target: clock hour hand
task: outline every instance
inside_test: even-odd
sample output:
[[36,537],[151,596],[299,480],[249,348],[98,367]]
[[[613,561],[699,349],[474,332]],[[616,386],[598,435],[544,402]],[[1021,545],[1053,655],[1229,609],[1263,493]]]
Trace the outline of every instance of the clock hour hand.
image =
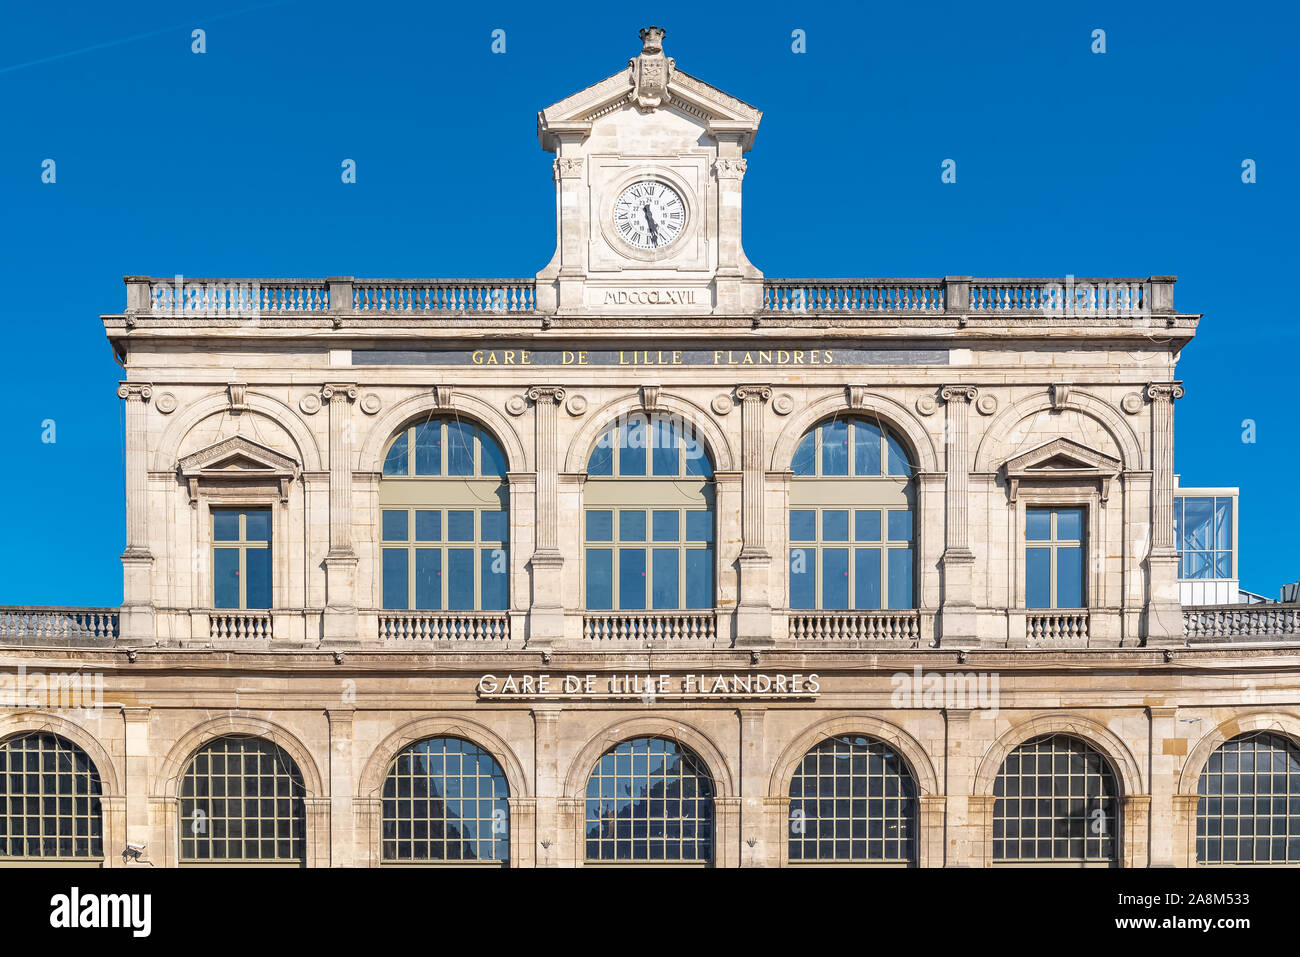
[[657,226],[651,213],[649,205],[643,206],[643,212],[647,221],[650,233],[651,242],[657,243]]

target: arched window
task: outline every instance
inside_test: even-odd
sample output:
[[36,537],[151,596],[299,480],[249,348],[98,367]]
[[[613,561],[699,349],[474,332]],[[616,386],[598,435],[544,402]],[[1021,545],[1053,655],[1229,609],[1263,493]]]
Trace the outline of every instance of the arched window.
[[994,784],[993,863],[1075,864],[1081,866],[1114,864],[1118,859],[1118,791],[1115,774],[1106,758],[1088,744],[1069,736],[1056,734],[1036,737],[1017,747],[1003,762]]
[[584,486],[585,606],[588,610],[648,610],[713,609],[714,605],[714,496],[713,467],[703,443],[695,437],[693,427],[676,416],[636,414],[611,426],[599,439],[588,460],[588,478]]
[[1295,864],[1300,862],[1300,750],[1293,742],[1277,734],[1261,731],[1244,734],[1227,741],[1212,753],[1198,781],[1197,862],[1204,864]]
[[878,423],[860,417],[830,419],[814,427],[801,440],[792,458],[789,523],[789,608],[799,610],[915,609],[915,493],[910,459],[900,439]]
[[505,457],[498,443],[480,426],[452,418],[437,418],[413,424],[397,433],[386,449],[380,493],[382,553],[382,603],[387,610],[505,610],[508,605],[508,498]]
[[386,863],[480,862],[506,864],[509,858],[509,826],[508,787],[503,770],[493,756],[473,743],[454,737],[437,737],[416,742],[399,753],[389,767],[383,786],[382,813],[382,860]]
[[231,735],[214,739],[195,752],[180,778],[180,863],[305,864],[305,785],[294,759],[272,742],[256,736]]
[[66,739],[46,732],[31,732],[9,737],[0,743],[0,861],[94,861],[103,859],[101,800],[101,781],[96,767],[82,749]]
[[827,740],[808,751],[792,776],[789,792],[789,858],[791,862],[866,862],[886,864],[908,864],[916,861],[917,790],[908,766],[899,754],[883,742],[857,735],[842,735]]
[[676,742],[655,736],[626,740],[604,753],[592,772],[587,785],[585,806],[586,860],[590,862],[710,862],[713,854],[713,783],[705,764],[692,752]]

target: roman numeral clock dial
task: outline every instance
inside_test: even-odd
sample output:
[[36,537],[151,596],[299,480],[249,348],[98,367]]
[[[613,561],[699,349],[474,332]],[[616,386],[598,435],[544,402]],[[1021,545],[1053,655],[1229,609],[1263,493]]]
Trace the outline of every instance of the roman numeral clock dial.
[[677,192],[665,184],[654,181],[643,181],[629,185],[619,195],[613,207],[614,226],[620,238],[629,245],[640,250],[658,250],[669,246],[680,236],[686,221],[685,205]]

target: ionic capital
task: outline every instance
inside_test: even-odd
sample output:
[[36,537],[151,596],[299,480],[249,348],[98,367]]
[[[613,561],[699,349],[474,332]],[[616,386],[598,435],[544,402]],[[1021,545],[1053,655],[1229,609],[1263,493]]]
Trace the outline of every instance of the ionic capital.
[[548,386],[534,386],[529,388],[526,394],[528,398],[535,403],[540,404],[558,405],[565,397],[566,391],[563,387],[546,385]]
[[952,385],[941,388],[940,396],[946,402],[955,402],[969,403],[975,400],[978,395],[978,388],[973,386]]
[[345,401],[350,402],[355,401],[359,393],[357,385],[353,384],[328,383],[323,386],[320,394],[322,399],[327,402],[337,400],[341,402]]
[[741,402],[764,402],[770,399],[773,393],[772,387],[766,385],[740,385],[735,388],[736,399]]
[[1172,402],[1185,396],[1185,390],[1181,382],[1169,382],[1167,383],[1149,383],[1144,390],[1146,397],[1153,402]]
[[152,396],[152,385],[148,383],[124,381],[119,384],[117,392],[120,399],[134,399],[143,402],[149,401]]

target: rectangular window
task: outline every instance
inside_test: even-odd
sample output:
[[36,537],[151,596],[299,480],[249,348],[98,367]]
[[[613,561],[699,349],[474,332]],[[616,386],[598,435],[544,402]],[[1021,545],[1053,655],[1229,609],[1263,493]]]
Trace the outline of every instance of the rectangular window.
[[[503,610],[508,606],[509,572],[506,547],[509,533],[507,512],[497,509],[382,509],[382,607],[391,610]],[[440,547],[446,530],[446,541],[464,543],[461,547]]]
[[586,553],[586,608],[593,610],[611,610],[613,589],[612,567],[612,548],[587,548]]
[[815,548],[794,546],[790,550],[790,605],[791,609],[810,610],[816,608],[815,593],[815,569],[817,552]]
[[677,609],[679,605],[678,578],[678,563],[679,553],[677,549],[655,548],[652,555],[652,607],[657,610]]
[[[698,547],[713,539],[713,517],[710,510],[662,508],[586,509],[584,526],[587,548],[585,607],[589,610],[671,610],[687,608],[711,608],[714,604],[714,578],[711,549]],[[609,548],[592,548],[597,543],[608,543]]]
[[641,548],[619,548],[619,610],[645,610],[645,550]]
[[474,608],[474,550],[465,548],[452,548],[447,550],[448,595],[447,606],[448,610],[465,610]]
[[1233,498],[1225,496],[1179,496],[1174,499],[1175,540],[1180,553],[1180,578],[1187,579],[1233,578]]
[[714,603],[714,576],[713,553],[711,548],[695,548],[686,550],[686,600],[685,607],[692,609],[711,609]]
[[848,578],[848,568],[849,550],[844,548],[824,548],[822,552],[822,608],[828,610],[842,610],[848,608],[849,583]]
[[913,515],[909,508],[855,508],[796,509],[790,511],[789,593],[791,610],[845,610],[910,609],[915,607],[914,551],[912,544],[915,534]]
[[1026,510],[1025,587],[1026,609],[1081,608],[1085,606],[1084,571],[1084,510],[1080,508],[1032,508]]
[[415,550],[416,556],[415,599],[415,607],[420,610],[440,610],[442,606],[442,549],[434,549],[420,548]]
[[408,600],[409,590],[409,558],[407,548],[397,549],[386,548],[382,550],[383,608],[391,610],[405,610],[409,608]]
[[270,609],[272,599],[271,509],[213,509],[211,513],[213,549],[213,607],[217,609]]
[[505,610],[507,606],[508,584],[509,569],[506,550],[502,548],[484,548],[481,552],[481,607],[485,610]]

